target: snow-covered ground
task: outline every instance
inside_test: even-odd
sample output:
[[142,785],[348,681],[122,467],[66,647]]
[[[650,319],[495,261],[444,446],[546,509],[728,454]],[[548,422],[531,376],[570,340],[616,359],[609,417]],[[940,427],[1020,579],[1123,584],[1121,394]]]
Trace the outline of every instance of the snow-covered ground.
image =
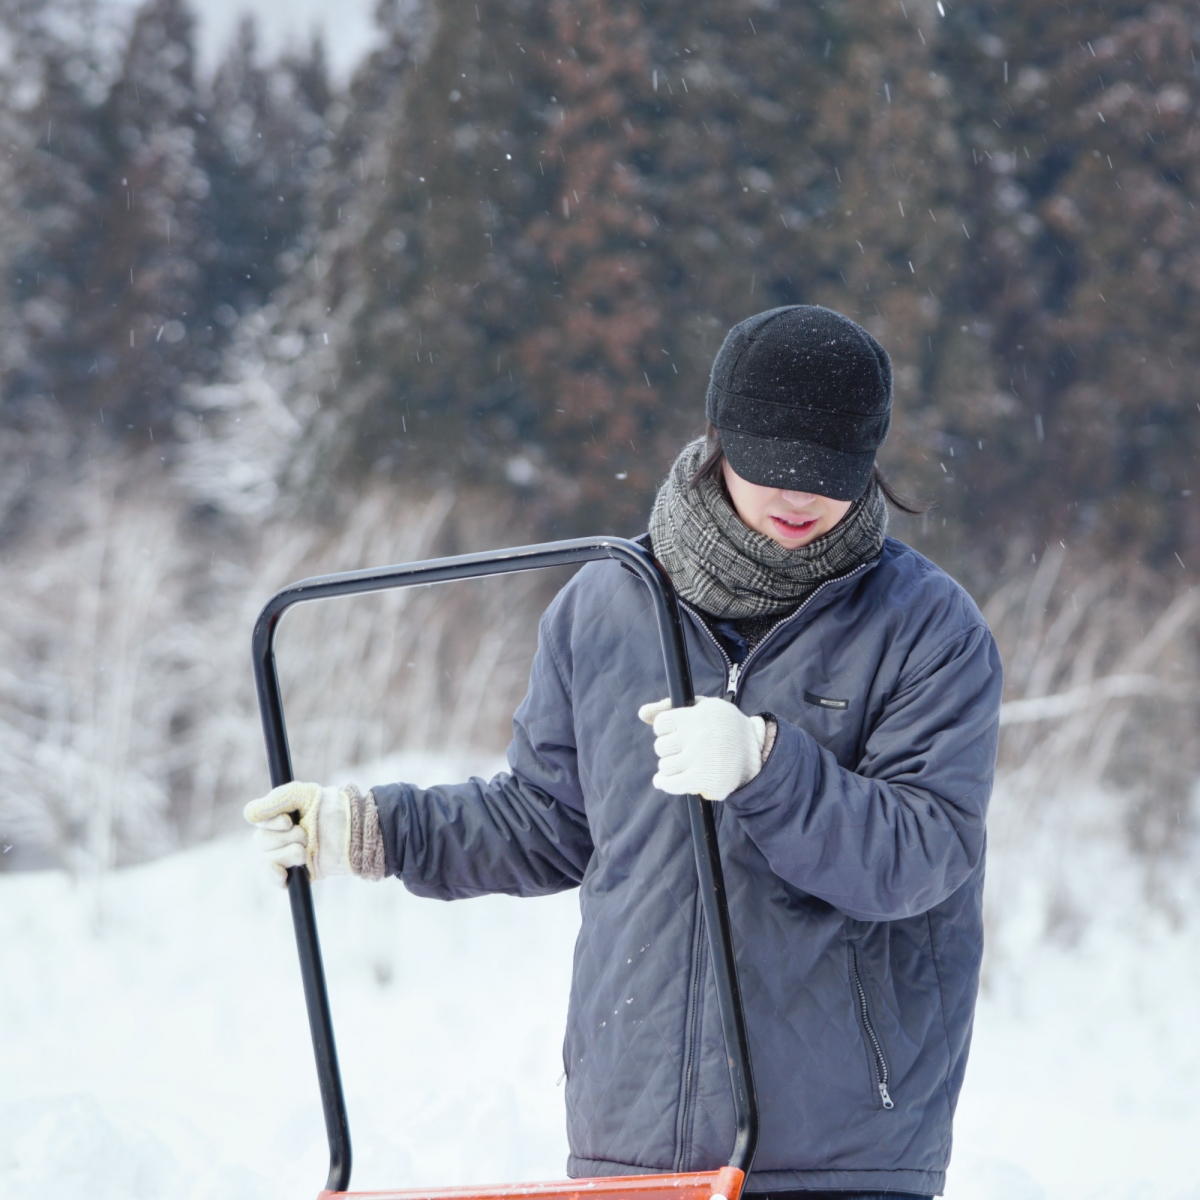
[[[325,1179],[325,1145],[285,895],[270,885],[241,835],[88,882],[49,871],[0,877],[0,1196],[7,1200],[252,1200],[314,1196]],[[1083,855],[1075,879],[1094,880],[1098,914],[1070,950],[1044,940],[1035,889],[1021,885],[1021,865],[1039,865],[1026,850],[1000,850],[996,885],[1009,910],[997,927],[959,1119],[948,1196],[955,1200],[1190,1200],[1200,1199],[1200,920],[1174,931],[1140,902],[1138,878],[1113,855]],[[560,1045],[578,909],[573,894],[535,901],[493,898],[452,905],[414,899],[396,884],[333,880],[315,889],[356,1152],[355,1188],[562,1177],[564,1156]],[[398,764],[397,775],[426,780],[459,776],[463,765],[426,757]]]

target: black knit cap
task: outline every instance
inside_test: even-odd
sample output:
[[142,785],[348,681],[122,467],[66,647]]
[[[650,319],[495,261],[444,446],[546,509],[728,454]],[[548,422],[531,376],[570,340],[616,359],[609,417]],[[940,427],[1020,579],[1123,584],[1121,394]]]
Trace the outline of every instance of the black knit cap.
[[856,500],[867,490],[876,455],[889,430],[892,399],[892,368],[887,352],[867,331],[845,316],[820,306],[793,305],[762,312],[736,325],[728,334],[714,362],[707,397],[707,419],[720,430],[723,450],[736,475],[758,485],[812,493],[839,500]]

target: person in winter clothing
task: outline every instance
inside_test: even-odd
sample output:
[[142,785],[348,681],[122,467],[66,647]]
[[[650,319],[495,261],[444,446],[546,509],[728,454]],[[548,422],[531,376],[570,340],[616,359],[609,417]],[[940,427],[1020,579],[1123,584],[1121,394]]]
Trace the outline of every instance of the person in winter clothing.
[[657,497],[645,538],[679,593],[698,701],[692,709],[671,709],[650,601],[640,580],[612,560],[579,570],[545,612],[527,694],[515,715],[508,770],[492,779],[422,789],[394,783],[367,792],[292,783],[247,806],[274,872],[305,864],[314,879],[350,871],[371,880],[394,874],[415,894],[451,899],[496,892],[536,896],[578,886],[582,913],[564,1052],[572,1176],[708,1169],[725,1163],[734,1137],[732,1102],[685,809],[671,796],[697,792],[714,802],[761,1117],[760,1143],[746,1191],[775,1197],[930,1196],[943,1190],[953,1115],[966,1064],[979,973],[986,814],[997,746],[1001,670],[994,642],[975,604],[943,571],[886,533],[888,489],[874,462],[891,420],[892,370],[885,350],[855,322],[821,307],[791,305],[749,318],[731,331],[716,359],[708,394],[709,436],[685,446]]

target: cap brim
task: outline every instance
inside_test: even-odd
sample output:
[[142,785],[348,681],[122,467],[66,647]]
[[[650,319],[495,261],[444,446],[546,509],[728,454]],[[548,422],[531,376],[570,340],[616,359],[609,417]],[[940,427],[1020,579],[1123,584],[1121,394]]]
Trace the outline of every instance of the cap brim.
[[875,460],[875,451],[847,453],[812,443],[764,437],[721,429],[721,444],[729,464],[738,476],[760,486],[805,492],[843,501],[857,500],[867,490]]

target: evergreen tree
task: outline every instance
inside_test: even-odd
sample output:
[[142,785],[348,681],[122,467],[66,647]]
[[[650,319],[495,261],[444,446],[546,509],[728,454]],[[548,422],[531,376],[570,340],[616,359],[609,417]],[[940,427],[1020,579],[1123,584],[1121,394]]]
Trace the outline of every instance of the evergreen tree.
[[544,130],[532,145],[543,179],[544,212],[533,213],[522,234],[530,248],[543,321],[520,330],[515,347],[519,372],[540,419],[536,440],[579,487],[575,503],[593,529],[604,519],[637,523],[646,497],[678,440],[679,422],[671,420],[670,403],[678,368],[671,365],[678,330],[668,295],[661,289],[662,267],[652,183],[645,165],[654,142],[652,107],[654,91],[652,19],[639,5],[553,0],[544,32],[531,42],[532,74],[543,98]]
[[[268,380],[274,396],[285,397],[292,421],[298,419],[306,429],[283,470],[285,491],[327,511],[338,502],[345,475],[358,475],[361,467],[398,461],[396,438],[369,439],[373,400],[385,412],[398,393],[397,381],[380,363],[365,386],[354,341],[364,324],[378,334],[391,321],[405,322],[385,284],[404,237],[391,230],[381,239],[370,230],[387,201],[389,148],[401,129],[401,100],[412,58],[410,24],[386,2],[376,12],[388,36],[360,67],[346,92],[328,96],[318,45],[307,60],[283,63],[303,101],[301,112],[323,110],[323,126],[304,156],[285,146],[274,160],[304,174],[305,214],[293,247],[275,259],[281,280],[269,304],[250,322],[242,323],[226,357],[226,375],[234,384],[247,377]],[[253,387],[241,400],[253,409],[257,402]],[[394,418],[404,434],[403,413]],[[373,290],[382,279],[382,298]],[[225,404],[236,393],[223,393]]]
[[8,421],[53,395],[62,382],[61,362],[71,351],[71,324],[81,301],[77,249],[95,218],[95,179],[103,173],[104,150],[97,137],[96,112],[104,98],[113,66],[106,53],[111,40],[102,12],[89,0],[67,0],[55,5],[34,1],[0,8],[0,26],[6,34],[10,52],[0,71],[0,122],[4,152],[0,169],[4,201],[0,209],[0,318],[4,323],[2,400]]
[[946,81],[932,61],[937,19],[933,6],[919,2],[882,12],[873,4],[847,4],[835,9],[762,3],[680,5],[672,8],[673,22],[658,21],[657,143],[648,173],[664,233],[657,235],[666,261],[659,285],[669,291],[676,332],[685,338],[677,405],[695,405],[720,339],[730,324],[764,307],[795,302],[827,304],[860,320],[887,345],[895,363],[898,421],[886,455],[912,481],[929,480],[929,455],[941,437],[939,416],[928,404],[927,385],[946,295],[961,267],[963,238],[957,217],[965,182]]
[[1194,21],[1185,5],[1125,3],[1114,4],[963,6],[953,12],[943,58],[963,107],[962,130],[972,149],[971,209],[977,226],[970,271],[960,286],[964,323],[955,353],[989,360],[992,380],[957,399],[943,393],[938,401],[965,444],[986,437],[990,453],[979,457],[977,509],[965,515],[981,528],[1007,510],[1007,530],[1026,528],[1035,547],[1057,538],[1088,542],[1106,554],[1142,553],[1163,563],[1200,561],[1200,518],[1192,494],[1197,478],[1197,372],[1200,367],[1200,183],[1195,113],[1200,102]]
[[197,154],[197,130],[202,120],[194,73],[194,22],[182,0],[149,0],[136,16],[121,73],[103,114],[111,165],[104,193],[102,225],[89,248],[86,287],[96,301],[82,322],[81,337],[94,357],[87,389],[92,402],[119,414],[126,428],[163,432],[176,407],[179,386],[193,371],[212,371],[216,365],[214,330],[208,315],[197,310],[202,291],[201,242],[212,188]]
[[239,313],[263,305],[304,251],[303,237],[311,231],[310,193],[316,173],[327,164],[325,113],[332,99],[322,41],[315,38],[307,56],[268,65],[259,62],[256,23],[248,17],[240,25],[233,46],[215,74],[207,119],[200,132],[199,147],[212,192],[206,242],[212,256],[202,264],[205,270],[204,306],[221,327],[229,328]]
[[[17,327],[7,343],[6,405],[46,395],[80,419],[144,440],[170,438],[174,415],[186,406],[185,386],[216,378],[238,314],[261,305],[302,258],[313,223],[308,198],[314,177],[322,167],[330,91],[319,41],[308,55],[268,66],[257,61],[253,26],[246,24],[215,78],[211,98],[202,94],[195,78],[192,15],[182,0],[149,0],[112,54],[113,37],[88,36],[101,22],[92,0],[74,0],[72,20],[49,21],[35,5],[7,15],[19,39],[13,67],[5,77],[12,161],[5,181],[12,197],[13,236],[1,239],[10,257],[4,278],[14,295],[5,310]],[[59,26],[75,36],[55,38]]]
[[[532,213],[539,216],[557,201],[536,150],[548,100],[531,76],[532,29],[514,22],[505,3],[455,0],[439,6],[427,53],[392,93],[373,136],[356,157],[366,201],[351,205],[353,240],[344,243],[355,282],[347,344],[340,365],[356,427],[356,449],[368,462],[386,458],[406,467],[436,461],[443,469],[498,478],[507,461],[521,482],[531,482],[544,414],[521,373],[515,349],[521,332],[553,320],[555,266],[524,235]],[[553,509],[567,504],[576,484],[566,470],[549,469]]]

